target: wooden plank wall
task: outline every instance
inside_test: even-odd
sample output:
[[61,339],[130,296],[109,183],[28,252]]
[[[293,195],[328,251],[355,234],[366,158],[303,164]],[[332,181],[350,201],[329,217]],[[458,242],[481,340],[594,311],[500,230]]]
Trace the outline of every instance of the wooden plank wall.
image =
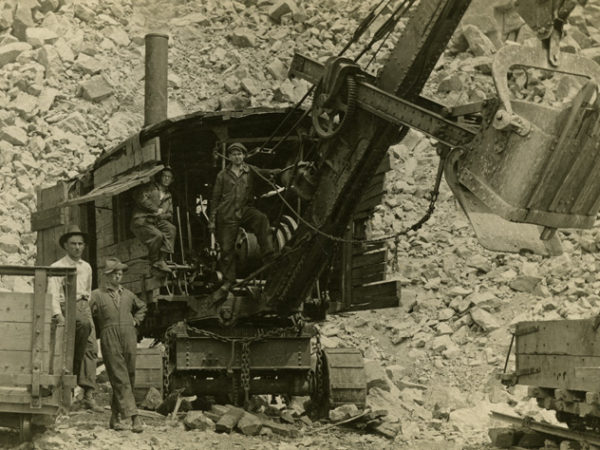
[[60,235],[64,232],[68,219],[66,208],[58,208],[57,205],[67,199],[67,183],[61,182],[50,188],[37,190],[37,211],[32,214],[31,221],[31,231],[37,231],[37,245],[36,265],[48,265],[63,256],[63,250],[59,248],[58,241]]
[[134,135],[118,147],[111,151],[111,156],[102,164],[94,170],[94,186],[98,186],[112,179],[117,175],[121,174],[134,167],[151,162],[160,161],[160,147],[159,138],[153,138],[147,142],[140,148],[137,143],[138,136]]
[[[68,183],[60,180],[55,186],[44,189],[39,189],[37,193],[37,211],[31,214],[31,231],[37,231],[37,245],[36,265],[49,265],[64,255],[64,251],[59,246],[58,242],[59,238],[64,232],[69,224],[78,224],[83,232],[88,231],[87,214],[88,205],[78,205],[70,207],[58,207],[57,205],[69,198],[80,195],[85,185],[80,181]],[[84,255],[84,259],[88,259],[87,251]]]
[[598,392],[600,384],[600,334],[595,327],[595,319],[539,321],[530,321],[517,324],[515,349],[516,357],[516,372],[526,372],[531,370],[533,373],[520,375],[518,380],[519,384],[537,386],[549,388],[588,391]]
[[147,257],[147,248],[136,238],[132,238],[125,241],[108,245],[98,250],[98,259],[99,267],[104,267],[104,262],[107,257],[113,256],[130,266],[124,274],[122,281],[122,285],[133,292],[139,295],[144,291],[156,288],[151,279],[144,283],[144,277],[150,273],[150,266]]
[[[386,264],[388,255],[384,242],[373,245],[364,245],[348,243],[343,244],[341,262],[342,273],[341,282],[342,301],[340,305],[333,305],[333,310],[354,310],[398,306],[400,297],[400,284],[396,281],[385,281]],[[365,223],[371,216],[375,207],[381,203],[386,192],[385,187],[385,175],[392,167],[388,156],[382,162],[364,192],[356,207],[352,224],[345,236],[346,238],[365,239],[364,233]]]
[[[101,270],[107,257],[114,256],[131,267],[124,275],[122,285],[137,294],[142,292],[144,275],[149,273],[149,265],[147,261],[147,248],[135,238],[117,243],[118,236],[115,236],[114,214],[120,213],[113,210],[114,204],[112,197],[95,201],[96,211],[97,266]],[[129,170],[142,164],[160,161],[160,143],[159,138],[154,138],[139,147],[136,134],[111,153],[111,158],[94,170],[94,186],[98,186]]]
[[112,201],[111,197],[95,201],[96,234],[96,239],[98,252],[98,256],[100,256],[101,249],[111,245],[115,242],[114,235]]
[[[34,296],[30,293],[0,292],[0,326],[2,330],[2,339],[0,339],[0,374],[15,374],[19,375],[32,374],[32,354],[31,350],[32,342],[33,302]],[[41,373],[48,373],[50,352],[50,328],[52,312],[51,307],[51,297],[48,293],[45,300],[46,311],[44,325],[44,343]],[[64,326],[58,326],[56,334],[54,360],[54,373],[59,374],[62,367],[62,347]]]

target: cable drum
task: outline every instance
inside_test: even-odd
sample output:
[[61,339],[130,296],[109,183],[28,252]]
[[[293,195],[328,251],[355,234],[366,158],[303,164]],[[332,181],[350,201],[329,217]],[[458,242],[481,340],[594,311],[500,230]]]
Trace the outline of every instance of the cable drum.
[[280,252],[283,247],[292,239],[293,233],[297,230],[298,226],[297,222],[291,215],[285,215],[281,217],[281,221],[277,227],[274,231],[274,244],[276,252]]
[[247,232],[244,228],[240,227],[238,233],[235,246],[236,258],[236,269],[238,275],[246,273],[260,266],[260,262],[261,250],[256,235],[250,232]]
[[[236,269],[239,275],[243,275],[259,268],[262,264],[261,256],[262,254],[256,235],[240,227],[238,233],[235,246],[236,258]],[[276,253],[279,253],[286,243],[290,241],[298,227],[297,221],[291,215],[283,215],[279,224],[274,228],[272,228],[272,240]]]

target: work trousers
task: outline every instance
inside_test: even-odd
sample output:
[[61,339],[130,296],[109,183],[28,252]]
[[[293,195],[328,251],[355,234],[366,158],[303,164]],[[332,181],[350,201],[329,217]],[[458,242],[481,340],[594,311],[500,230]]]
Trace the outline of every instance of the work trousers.
[[92,391],[96,389],[96,374],[98,347],[96,333],[93,324],[86,344],[83,358],[78,378],[78,385],[85,389],[85,391]]
[[220,267],[226,282],[234,283],[236,278],[236,265],[235,244],[240,226],[247,230],[255,234],[263,256],[274,253],[272,241],[270,234],[270,226],[267,216],[254,207],[245,207],[242,212],[241,218],[229,220],[225,219],[218,219],[216,226],[217,238],[221,251]]
[[137,337],[135,328],[133,326],[119,325],[114,326],[109,326],[101,330],[100,335],[101,349],[112,390],[111,409],[113,414],[120,414],[120,419],[125,419],[137,414],[137,410],[134,396],[136,352]]
[[[82,366],[84,361],[85,355],[89,344],[91,347],[90,336],[94,328],[92,320],[91,313],[88,301],[83,299],[79,299],[76,304],[75,327],[75,337],[73,363],[73,374],[77,376],[78,385],[84,387],[95,387],[95,360],[94,363],[94,382],[90,385],[90,379],[87,372],[87,369],[82,371]],[[65,314],[65,306],[62,302],[61,307],[63,317]],[[95,344],[95,336],[94,338],[94,346]],[[84,373],[82,378],[82,372]]]
[[147,246],[149,259],[152,264],[161,259],[161,252],[170,254],[174,252],[174,244],[176,233],[176,227],[170,221],[149,216],[134,218],[131,224],[131,230],[138,239]]

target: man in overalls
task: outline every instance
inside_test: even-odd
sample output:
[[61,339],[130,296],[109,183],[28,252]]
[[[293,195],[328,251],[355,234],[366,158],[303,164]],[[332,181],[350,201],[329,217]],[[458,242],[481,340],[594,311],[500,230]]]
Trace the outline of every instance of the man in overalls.
[[215,231],[221,250],[221,256],[220,265],[224,280],[223,288],[226,289],[234,283],[236,278],[235,255],[235,244],[240,225],[255,234],[264,260],[267,260],[273,256],[274,250],[271,237],[269,221],[266,215],[253,206],[254,200],[254,190],[258,177],[269,178],[281,173],[281,169],[264,169],[246,164],[245,159],[247,152],[246,147],[240,143],[233,143],[227,149],[226,156],[230,164],[218,173],[215,181],[210,208],[209,231]]
[[103,287],[92,292],[91,297],[91,310],[100,337],[102,353],[112,390],[110,428],[121,431],[130,429],[126,419],[131,418],[131,430],[138,433],[143,431],[143,425],[138,415],[134,395],[137,334],[136,328],[143,320],[147,309],[146,304],[130,291],[122,287],[120,283],[127,265],[122,263],[116,258],[107,258],[104,269],[105,279]]

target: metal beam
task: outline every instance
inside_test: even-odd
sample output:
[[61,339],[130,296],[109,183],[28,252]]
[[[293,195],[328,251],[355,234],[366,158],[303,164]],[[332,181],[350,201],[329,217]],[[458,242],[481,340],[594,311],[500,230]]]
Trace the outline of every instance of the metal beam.
[[[373,114],[382,119],[399,126],[408,126],[436,139],[451,147],[456,147],[470,142],[476,134],[474,130],[447,119],[442,116],[378,88],[366,81],[357,81],[357,105],[362,109]],[[296,53],[293,58],[289,74],[315,84],[319,82],[325,70],[324,65],[316,61]]]

